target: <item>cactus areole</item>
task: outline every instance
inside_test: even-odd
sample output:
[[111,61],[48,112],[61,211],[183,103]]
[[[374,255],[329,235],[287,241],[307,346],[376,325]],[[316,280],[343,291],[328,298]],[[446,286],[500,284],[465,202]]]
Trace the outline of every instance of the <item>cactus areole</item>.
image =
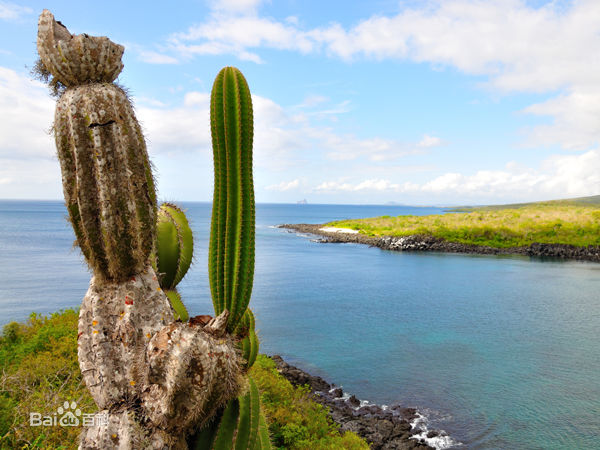
[[221,308],[219,315],[206,323],[175,321],[172,306],[161,288],[151,260],[155,251],[157,205],[151,169],[142,132],[126,94],[113,82],[121,71],[123,47],[104,37],[74,36],[45,9],[39,19],[37,47],[43,67],[66,88],[57,102],[54,124],[54,133],[61,169],[65,201],[78,244],[94,275],[81,307],[78,330],[78,356],[83,379],[100,410],[107,414],[108,422],[84,428],[81,436],[80,449],[187,448],[186,437],[209,421],[216,411],[238,396],[243,370],[237,340],[226,333],[229,315],[228,308]]

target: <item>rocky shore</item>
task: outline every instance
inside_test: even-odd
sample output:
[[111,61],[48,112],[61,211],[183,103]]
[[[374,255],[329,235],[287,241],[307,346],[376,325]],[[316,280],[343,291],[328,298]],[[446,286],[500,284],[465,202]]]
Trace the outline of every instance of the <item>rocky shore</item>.
[[402,237],[385,236],[381,237],[372,237],[357,233],[330,232],[321,230],[325,225],[317,224],[285,224],[278,227],[300,232],[322,236],[320,242],[329,243],[358,243],[378,247],[385,250],[404,251],[427,251],[457,253],[505,255],[517,254],[535,257],[545,257],[600,262],[600,246],[579,247],[565,244],[549,244],[535,243],[528,246],[504,248],[498,248],[469,244],[465,244],[449,242],[443,239],[425,235],[414,235]]
[[[424,429],[418,424],[421,417],[416,409],[403,407],[399,405],[392,405],[385,407],[362,402],[353,395],[345,394],[341,388],[327,382],[320,377],[312,375],[286,363],[280,356],[276,355],[271,357],[276,364],[279,372],[293,384],[297,386],[309,385],[315,401],[327,407],[333,420],[340,425],[342,431],[352,431],[367,440],[373,450],[412,449],[421,449],[447,447],[452,440],[444,432]],[[445,444],[433,446],[437,442]]]

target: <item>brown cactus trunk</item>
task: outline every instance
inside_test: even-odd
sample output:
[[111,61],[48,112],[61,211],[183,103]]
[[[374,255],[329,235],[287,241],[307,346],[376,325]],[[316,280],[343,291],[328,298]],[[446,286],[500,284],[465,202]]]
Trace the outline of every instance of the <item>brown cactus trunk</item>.
[[186,448],[186,436],[211,418],[217,409],[237,394],[241,371],[239,352],[231,338],[225,333],[228,314],[227,310],[206,325],[175,322],[169,301],[161,289],[150,263],[155,233],[156,199],[150,166],[142,133],[126,94],[112,83],[122,69],[121,56],[124,48],[103,37],[73,36],[45,9],[39,19],[38,50],[43,66],[66,89],[57,103],[54,128],[63,181],[63,189],[70,219],[83,255],[94,273],[80,311],[78,343],[78,356],[83,378],[99,408],[108,415],[108,423],[84,428],[79,448],[104,449]]

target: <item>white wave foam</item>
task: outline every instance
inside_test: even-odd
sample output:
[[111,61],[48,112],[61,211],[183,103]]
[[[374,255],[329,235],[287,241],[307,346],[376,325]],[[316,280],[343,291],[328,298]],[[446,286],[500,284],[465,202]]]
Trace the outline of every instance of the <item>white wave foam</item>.
[[412,430],[416,429],[421,432],[412,436],[409,439],[423,440],[430,446],[440,450],[464,445],[462,443],[455,440],[446,434],[444,430],[439,430],[440,435],[431,438],[427,437],[429,430],[427,426],[428,422],[427,417],[417,412],[417,417],[410,424]]

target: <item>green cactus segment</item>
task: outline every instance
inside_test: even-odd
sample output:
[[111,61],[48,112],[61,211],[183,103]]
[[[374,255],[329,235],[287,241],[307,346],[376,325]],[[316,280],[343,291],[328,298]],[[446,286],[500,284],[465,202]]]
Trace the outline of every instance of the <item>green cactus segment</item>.
[[164,292],[169,300],[174,311],[174,320],[180,320],[184,322],[188,321],[189,317],[188,311],[182,301],[180,294],[175,290],[165,290]]
[[257,358],[259,347],[259,340],[257,335],[253,330],[251,331],[250,332],[249,337],[251,342],[250,351],[249,355],[247,359],[247,366],[248,368],[252,367]]
[[256,360],[258,352],[259,345],[259,341],[257,336],[254,330],[249,330],[248,335],[242,339],[241,344],[242,355],[247,363],[246,368],[249,369],[251,368]]
[[146,268],[154,243],[156,208],[154,186],[148,157],[141,130],[125,93],[115,85],[105,83],[83,85],[67,90],[58,101],[55,116],[54,132],[61,167],[66,205],[78,243],[88,263],[96,273],[110,280],[121,281]]
[[195,449],[226,450],[248,450],[270,448],[270,442],[267,438],[268,446],[261,445],[263,440],[259,434],[261,421],[266,424],[260,408],[260,395],[256,383],[252,378],[248,377],[248,388],[245,394],[229,401],[222,413],[215,416],[215,421],[199,432],[193,439],[194,443],[191,447]]
[[272,448],[271,440],[267,423],[264,415],[261,410],[259,418],[259,428],[258,432],[259,436],[259,440],[258,445],[254,448],[264,450],[271,450]]
[[218,412],[205,427],[195,434],[188,439],[188,448],[195,450],[208,450],[213,448],[213,445],[221,419],[221,413]]
[[193,253],[193,236],[186,217],[183,211],[175,205],[168,203],[163,203],[158,210],[156,254],[157,252],[157,269],[160,276],[160,284],[163,289],[174,289],[187,272],[192,261]]
[[247,361],[246,368],[249,369],[254,363],[258,354],[259,342],[255,329],[255,319],[251,310],[247,308],[234,333],[241,338],[240,347],[243,358]]
[[213,146],[215,177],[211,231],[209,250],[209,277],[215,311],[218,315],[225,309],[229,310],[228,331],[234,331],[247,307],[251,296],[254,270],[255,226],[255,210],[252,171],[253,118],[251,96],[246,80],[238,69],[226,66],[216,77],[211,94],[211,130]]
[[259,427],[260,407],[260,397],[258,389],[254,380],[250,376],[248,377],[249,387],[247,394],[239,398],[240,402],[240,418],[238,428],[238,436],[236,440],[235,450],[242,450],[255,448],[256,444],[259,440],[258,431]]
[[236,436],[236,432],[238,424],[240,412],[240,403],[237,398],[229,401],[224,411],[219,424],[214,442],[212,448],[214,450],[231,450],[235,443],[234,439]]

